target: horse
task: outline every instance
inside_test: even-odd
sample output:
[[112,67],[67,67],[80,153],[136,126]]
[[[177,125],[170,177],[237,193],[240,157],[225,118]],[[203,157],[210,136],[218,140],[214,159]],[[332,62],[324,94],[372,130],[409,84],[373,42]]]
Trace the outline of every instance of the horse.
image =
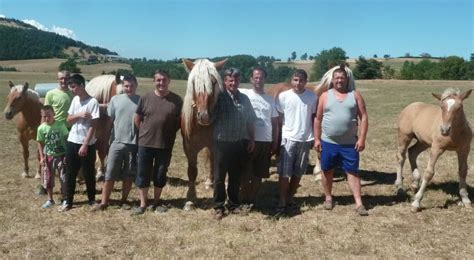
[[196,199],[196,189],[195,185],[198,172],[197,165],[197,157],[199,152],[206,147],[209,152],[209,158],[211,171],[205,183],[206,188],[211,188],[213,177],[213,151],[212,138],[213,130],[210,115],[217,101],[218,95],[223,89],[223,82],[218,72],[224,65],[226,60],[219,61],[214,63],[206,59],[199,59],[193,62],[183,58],[183,63],[189,74],[187,82],[187,88],[183,103],[181,119],[181,132],[183,140],[183,149],[187,159],[188,163],[187,173],[188,177],[188,183],[187,200],[184,209],[189,210],[194,208],[194,202]]
[[[7,104],[4,110],[4,115],[7,120],[11,120],[18,114],[16,118],[16,126],[19,140],[22,146],[24,164],[24,168],[21,176],[25,178],[29,176],[29,166],[28,162],[29,156],[29,140],[36,140],[37,129],[41,122],[41,111],[42,104],[38,93],[28,88],[28,84],[27,82],[23,85],[15,85],[9,80],[10,91],[7,97]],[[39,157],[38,153],[38,169],[36,175],[39,176],[40,172]]]
[[113,123],[107,112],[107,103],[109,103],[112,97],[122,92],[121,78],[119,74],[115,75],[102,75],[92,78],[86,85],[86,92],[97,100],[100,105],[100,118],[98,119],[96,131],[95,130],[97,155],[99,166],[97,169],[96,180],[103,178],[105,169],[105,159],[108,153],[109,145]]
[[[347,74],[348,80],[348,90],[355,90],[355,82],[352,70],[349,67],[340,65],[342,66],[335,66],[328,70],[323,76],[319,82],[313,83],[306,85],[306,89],[314,92],[318,97],[324,92],[333,87],[332,84],[332,76],[335,69],[344,68]],[[272,85],[267,91],[267,94],[271,96],[275,99],[277,99],[279,94],[284,91],[291,89],[292,87],[291,83],[286,82],[283,82]],[[317,152],[315,166],[313,170],[313,174],[316,175],[316,180],[319,180],[321,171],[319,160],[320,158],[320,154],[321,153]],[[279,129],[280,127],[279,136],[279,144],[281,140],[282,124],[283,122],[279,120]],[[279,146],[276,154],[279,155]]]
[[[440,106],[417,102],[410,104],[401,111],[398,123],[398,150],[397,157],[398,161],[397,174],[395,184],[399,192],[404,193],[403,186],[402,172],[407,150],[412,172],[413,180],[411,187],[414,191],[418,190],[412,203],[412,211],[417,212],[421,210],[420,203],[426,188],[428,184],[434,176],[434,167],[439,157],[446,151],[456,151],[458,159],[459,191],[462,202],[466,208],[470,208],[471,206],[466,185],[466,179],[468,167],[467,161],[470,150],[470,145],[472,138],[472,131],[468,121],[463,110],[463,100],[469,97],[473,89],[461,93],[456,89],[448,88],[441,95],[433,93],[431,94],[440,101]],[[420,176],[416,160],[419,154],[431,146],[429,161],[423,177],[421,187],[419,187]],[[412,139],[416,139],[416,141],[409,149],[408,147]]]

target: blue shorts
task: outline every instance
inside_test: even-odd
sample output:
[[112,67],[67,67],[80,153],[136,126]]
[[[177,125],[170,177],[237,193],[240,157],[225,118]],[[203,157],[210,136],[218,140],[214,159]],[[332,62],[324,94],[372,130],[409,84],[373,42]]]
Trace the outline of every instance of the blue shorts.
[[355,150],[355,144],[345,145],[341,145],[329,143],[321,140],[321,148],[322,146],[321,154],[321,158],[320,162],[322,171],[327,171],[335,168],[339,166],[346,172],[349,172],[354,174],[358,174],[359,164],[359,152]]

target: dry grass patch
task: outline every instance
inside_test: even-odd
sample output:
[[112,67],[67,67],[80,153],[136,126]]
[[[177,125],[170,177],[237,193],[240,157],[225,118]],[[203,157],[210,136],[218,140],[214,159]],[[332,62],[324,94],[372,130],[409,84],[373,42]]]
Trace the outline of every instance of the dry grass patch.
[[[184,204],[187,184],[186,161],[182,149],[181,137],[177,138],[169,171],[170,180],[163,193],[164,203],[170,206],[170,210],[163,214],[147,212],[142,216],[131,217],[130,212],[111,206],[107,211],[92,213],[86,204],[85,185],[79,185],[73,210],[61,214],[54,210],[41,210],[40,206],[45,200],[44,196],[34,195],[38,180],[19,178],[22,167],[21,153],[13,123],[2,119],[0,123],[0,133],[2,137],[2,148],[0,154],[3,178],[0,179],[0,258],[100,257],[141,258],[205,258],[209,257],[232,258],[403,258],[471,258],[474,247],[472,240],[474,215],[472,211],[458,206],[457,183],[457,160],[451,152],[443,155],[437,164],[436,174],[428,188],[422,203],[424,210],[417,214],[411,213],[409,201],[413,195],[410,191],[407,198],[396,197],[394,185],[396,164],[396,119],[401,108],[413,101],[436,103],[429,92],[440,92],[446,87],[473,88],[473,82],[422,81],[358,81],[358,87],[366,99],[369,116],[369,128],[367,148],[361,155],[361,166],[364,185],[362,189],[364,201],[369,209],[370,217],[357,217],[353,211],[353,200],[346,182],[339,178],[334,185],[336,207],[331,211],[323,211],[322,206],[322,190],[319,183],[314,181],[314,176],[308,175],[303,177],[296,199],[301,206],[301,212],[290,217],[277,219],[272,216],[278,193],[277,176],[273,175],[263,185],[258,203],[259,209],[246,216],[230,215],[219,222],[212,219],[212,190],[204,190],[204,182],[208,168],[201,153],[197,190],[199,198],[196,211],[186,212],[181,209]],[[16,73],[0,73],[0,94],[6,97],[8,80],[39,82],[50,79],[54,81],[55,75]],[[473,177],[472,170],[474,161],[472,152],[469,161],[470,171],[468,177],[470,197],[474,201]],[[465,102],[466,114],[472,123],[474,116],[474,96]],[[139,92],[143,93],[152,89],[151,79],[139,79]],[[179,94],[184,95],[185,82],[173,80],[171,88]],[[117,183],[111,199],[119,200],[121,185]],[[426,166],[427,156],[421,155],[418,163],[423,170]],[[129,198],[138,203],[138,192],[134,188]],[[405,187],[410,182],[409,169],[405,166]],[[33,144],[29,147],[32,154],[35,148]],[[36,159],[30,158],[30,162],[33,166]],[[1,107],[6,104],[2,98]]]

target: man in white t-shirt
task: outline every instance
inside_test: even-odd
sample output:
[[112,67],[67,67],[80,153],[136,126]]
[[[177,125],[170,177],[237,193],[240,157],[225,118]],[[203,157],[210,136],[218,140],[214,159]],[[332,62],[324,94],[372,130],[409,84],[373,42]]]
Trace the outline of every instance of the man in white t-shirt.
[[66,211],[72,208],[73,199],[74,195],[77,175],[81,168],[85,180],[89,205],[95,205],[96,182],[95,177],[95,167],[96,153],[95,144],[96,140],[95,135],[96,123],[99,116],[99,105],[97,100],[89,95],[85,89],[85,80],[80,74],[74,74],[69,80],[69,87],[75,96],[68,111],[67,122],[71,127],[67,141],[66,154],[66,180],[65,199],[59,209],[59,211]]
[[307,74],[303,69],[298,69],[293,74],[291,80],[292,89],[280,93],[276,101],[276,107],[283,125],[282,130],[282,139],[280,155],[280,159],[278,167],[279,179],[280,197],[277,209],[277,213],[283,213],[289,208],[296,206],[293,200],[300,182],[302,176],[306,170],[308,163],[308,156],[313,143],[314,138],[312,129],[314,116],[316,111],[317,97],[314,92],[304,88],[307,82]]
[[278,131],[278,114],[275,108],[275,102],[273,98],[264,92],[264,85],[267,74],[263,68],[254,68],[250,79],[253,86],[252,89],[238,89],[243,93],[248,96],[256,115],[255,126],[255,149],[250,153],[244,163],[245,171],[241,178],[241,188],[240,192],[241,202],[249,211],[256,203],[257,194],[263,178],[268,178],[271,158],[277,149]]

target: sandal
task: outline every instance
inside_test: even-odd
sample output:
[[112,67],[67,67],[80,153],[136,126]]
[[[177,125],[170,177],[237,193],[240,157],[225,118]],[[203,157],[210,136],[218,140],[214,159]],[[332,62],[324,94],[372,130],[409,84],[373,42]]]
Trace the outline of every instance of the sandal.
[[362,204],[361,206],[360,206],[355,209],[356,213],[360,216],[367,216],[369,215],[367,210],[366,209]]
[[334,207],[334,205],[332,201],[326,200],[328,201],[324,201],[323,206],[324,209],[327,210],[332,210]]

